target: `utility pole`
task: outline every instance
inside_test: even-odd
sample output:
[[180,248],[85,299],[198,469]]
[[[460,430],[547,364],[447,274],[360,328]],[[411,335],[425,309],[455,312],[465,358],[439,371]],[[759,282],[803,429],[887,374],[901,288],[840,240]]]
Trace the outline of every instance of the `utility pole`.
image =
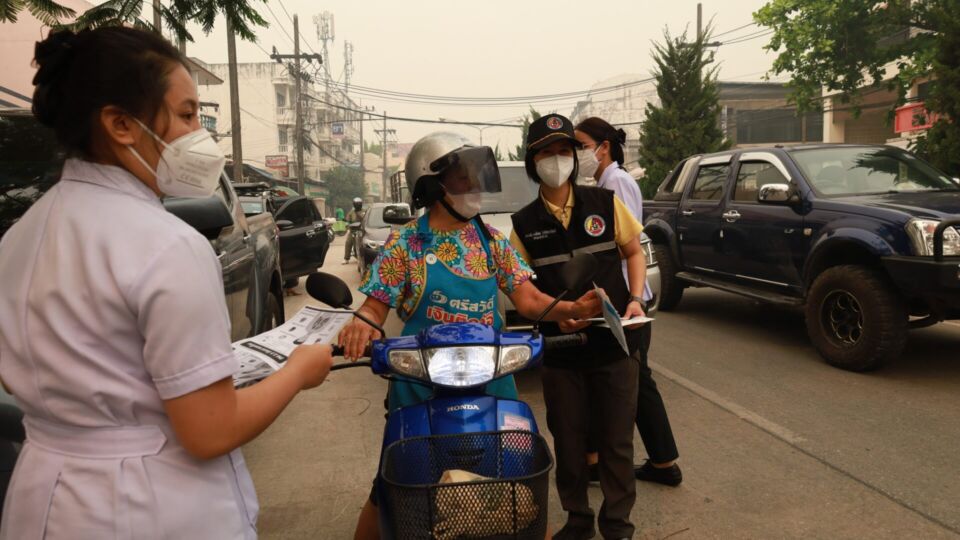
[[387,130],[387,112],[384,110],[383,117],[383,130],[375,130],[381,135],[383,163],[382,164],[382,196],[386,196],[388,185],[387,153],[387,143],[389,135],[394,133],[397,131],[391,129]]
[[698,2],[697,7],[697,40],[701,39],[702,35],[702,4]]
[[322,57],[318,54],[300,54],[299,37],[298,14],[293,14],[294,34],[294,55],[276,53],[276,47],[270,57],[280,63],[285,59],[292,59],[294,63],[289,67],[294,78],[295,92],[295,141],[296,169],[298,190],[301,195],[305,195],[304,178],[303,150],[302,143],[303,139],[302,100],[301,90],[303,74],[300,64],[300,59],[311,60],[317,60],[322,66]]
[[229,17],[227,17],[226,22],[230,98],[231,122],[231,135],[233,151],[232,155],[233,163],[233,181],[238,184],[243,182],[241,126],[241,115],[239,99],[237,59],[235,37]]
[[300,61],[298,15],[294,13],[293,18],[294,44],[295,86],[295,95],[296,99],[295,110],[295,148],[297,163],[297,171],[298,191],[301,196],[305,195],[304,166],[303,162],[302,133],[302,119],[301,72]]
[[153,0],[153,24],[156,32],[162,35],[161,24],[161,0]]

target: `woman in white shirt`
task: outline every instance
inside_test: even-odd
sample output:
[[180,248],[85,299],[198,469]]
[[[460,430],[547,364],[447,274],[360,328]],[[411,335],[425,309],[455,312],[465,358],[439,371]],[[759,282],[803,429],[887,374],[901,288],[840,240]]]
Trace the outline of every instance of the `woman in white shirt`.
[[[652,322],[643,327],[643,342],[640,349],[641,363],[636,424],[648,455],[647,461],[641,466],[636,466],[634,471],[636,479],[674,486],[682,483],[682,473],[676,462],[679,455],[662,398],[652,377],[648,362],[649,347],[652,337]],[[626,142],[626,133],[621,129],[615,128],[603,119],[591,117],[580,122],[575,128],[575,137],[583,146],[578,155],[581,175],[595,177],[598,187],[612,190],[631,211],[642,224],[642,197],[637,181],[623,168],[624,158],[623,146]],[[592,452],[587,458],[590,468],[591,478],[598,478],[596,453]],[[643,298],[646,303],[653,298],[650,289],[646,284]],[[587,447],[596,448],[596,443],[590,441]]]
[[161,206],[162,196],[211,196],[223,168],[224,156],[199,122],[197,92],[182,55],[160,36],[131,28],[111,27],[77,33],[58,31],[36,45],[33,111],[39,121],[52,128],[69,155],[60,180],[0,240],[0,378],[24,410],[27,438],[7,495],[0,539],[202,538],[255,539],[258,504],[239,447],[264,431],[299,391],[321,384],[332,363],[329,346],[299,347],[279,372],[246,390],[235,391],[231,376],[239,366],[232,353],[220,265],[208,241]]

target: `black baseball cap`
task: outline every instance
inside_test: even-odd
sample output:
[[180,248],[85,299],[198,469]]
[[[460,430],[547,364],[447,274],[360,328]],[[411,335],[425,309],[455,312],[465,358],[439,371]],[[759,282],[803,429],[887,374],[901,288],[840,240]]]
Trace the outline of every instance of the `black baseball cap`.
[[534,154],[541,149],[558,140],[570,140],[573,144],[575,148],[581,148],[582,144],[574,137],[574,128],[572,122],[567,118],[558,114],[548,114],[532,122],[528,129],[526,154]]

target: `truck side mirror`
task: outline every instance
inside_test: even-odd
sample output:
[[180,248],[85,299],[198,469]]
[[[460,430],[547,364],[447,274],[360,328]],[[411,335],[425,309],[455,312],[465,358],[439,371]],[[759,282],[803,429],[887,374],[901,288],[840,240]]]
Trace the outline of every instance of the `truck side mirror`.
[[210,240],[218,238],[223,229],[233,225],[233,217],[230,211],[219,196],[214,195],[206,198],[168,198],[164,200],[164,207],[171,213],[175,215],[194,228]]
[[798,202],[799,198],[791,185],[787,184],[774,183],[761,186],[758,195],[758,201],[762,203],[773,204],[792,204]]

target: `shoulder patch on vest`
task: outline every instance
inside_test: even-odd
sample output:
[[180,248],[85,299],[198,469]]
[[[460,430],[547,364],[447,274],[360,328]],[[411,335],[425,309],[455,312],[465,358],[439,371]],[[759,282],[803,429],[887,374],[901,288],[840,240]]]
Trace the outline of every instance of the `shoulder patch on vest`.
[[584,223],[584,228],[587,233],[588,234],[593,237],[598,237],[604,233],[606,229],[606,224],[604,219],[600,215],[594,214],[587,217]]

